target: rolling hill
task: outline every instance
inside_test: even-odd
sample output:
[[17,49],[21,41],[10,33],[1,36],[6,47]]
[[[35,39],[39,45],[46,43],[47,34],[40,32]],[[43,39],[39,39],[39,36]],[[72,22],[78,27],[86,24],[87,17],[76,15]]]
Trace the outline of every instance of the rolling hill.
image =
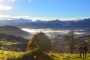
[[0,33],[4,33],[5,34],[17,36],[21,36],[25,38],[30,38],[30,33],[26,32],[15,26],[11,26],[7,25],[8,26],[0,26]]

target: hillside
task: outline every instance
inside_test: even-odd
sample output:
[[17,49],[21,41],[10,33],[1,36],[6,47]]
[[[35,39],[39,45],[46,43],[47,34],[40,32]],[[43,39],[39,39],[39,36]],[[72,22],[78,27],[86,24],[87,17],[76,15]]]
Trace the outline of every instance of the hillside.
[[83,40],[90,45],[90,35],[86,35],[86,36],[79,37],[79,39]]
[[18,43],[22,42],[20,43],[27,42],[28,42],[28,40],[24,38],[19,36],[17,37],[12,35],[8,35],[6,34],[0,33],[0,41],[3,41],[14,42]]
[[7,25],[8,26],[0,26],[0,33],[4,33],[9,35],[20,36],[24,37],[25,38],[30,38],[30,33],[26,32],[15,26],[11,26]]
[[17,37],[12,35],[8,35],[1,33],[0,34],[0,47],[3,47],[10,50],[17,49],[18,48],[23,51],[26,51],[27,43],[28,43],[28,39],[26,39],[22,37],[18,36],[20,37]]

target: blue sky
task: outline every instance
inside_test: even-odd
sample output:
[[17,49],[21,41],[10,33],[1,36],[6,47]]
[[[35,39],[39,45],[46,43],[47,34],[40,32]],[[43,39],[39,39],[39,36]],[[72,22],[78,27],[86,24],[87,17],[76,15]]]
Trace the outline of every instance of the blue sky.
[[36,19],[34,18],[41,19],[39,18],[43,19],[47,18],[48,19],[54,19],[52,18],[57,19],[61,18],[64,19],[70,19],[85,18],[89,18],[90,16],[90,6],[89,8],[90,4],[90,0],[0,0],[0,18],[4,17],[9,18],[9,19],[13,17],[14,18],[20,17],[29,18]]

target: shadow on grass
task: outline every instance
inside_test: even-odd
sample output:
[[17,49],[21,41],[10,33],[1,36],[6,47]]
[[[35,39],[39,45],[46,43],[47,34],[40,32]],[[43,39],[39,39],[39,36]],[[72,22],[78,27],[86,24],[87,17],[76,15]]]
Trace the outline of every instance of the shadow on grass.
[[51,57],[46,54],[41,54],[41,56],[42,60],[53,60]]

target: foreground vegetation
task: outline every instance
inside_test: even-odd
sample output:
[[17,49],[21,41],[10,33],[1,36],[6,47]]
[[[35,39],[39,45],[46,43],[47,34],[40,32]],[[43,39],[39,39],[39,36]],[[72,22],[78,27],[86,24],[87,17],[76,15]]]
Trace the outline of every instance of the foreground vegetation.
[[[65,43],[61,44],[58,40],[58,38],[56,41],[56,39],[52,41],[51,40],[47,35],[44,34],[46,33],[40,32],[40,33],[34,34],[32,38],[27,42],[21,42],[23,43],[19,42],[14,42],[8,41],[4,39],[5,40],[1,39],[0,42],[0,50],[1,48],[0,53],[0,60],[83,60],[83,59],[84,58],[80,58],[79,55],[80,50],[79,50],[77,46],[79,46],[78,44],[74,44],[76,40],[75,40],[73,35],[75,34],[71,34],[67,36],[66,36],[68,40],[66,41],[70,43]],[[88,54],[87,53],[87,58],[85,59],[84,60],[90,60],[90,54]],[[82,44],[84,45],[89,47],[90,46],[86,44]],[[69,54],[71,53],[78,53],[76,54]],[[82,42],[86,43],[88,42],[84,41]],[[83,52],[86,52],[83,50],[82,48]],[[81,43],[81,42],[79,39],[80,43]],[[52,51],[54,52],[49,52]],[[68,53],[63,53],[66,52]],[[88,52],[89,53],[89,49]]]
[[23,54],[24,54],[24,52],[20,52],[10,51],[6,51],[0,50],[0,60],[4,60],[8,57],[17,57]]
[[79,57],[79,54],[74,54],[64,53],[58,54],[60,53],[53,53],[51,52],[47,54],[54,60],[90,60],[90,54],[87,54],[87,58],[85,59]]
[[[54,52],[44,53],[44,54],[42,54],[42,56],[41,56],[42,60],[90,60],[90,54],[87,54],[87,58],[85,59],[79,57],[79,54],[67,54],[67,53],[61,53],[59,54],[59,53],[54,53]],[[30,55],[33,55],[26,52],[4,51],[4,52],[2,50],[0,50],[0,60],[6,60],[7,59],[7,60],[14,60],[15,58],[19,58],[19,59],[25,57],[27,55],[28,57],[32,57]],[[12,58],[10,59],[10,58]],[[29,56],[28,55],[29,55]],[[8,59],[7,58],[8,58]],[[18,60],[18,59],[17,59]]]

